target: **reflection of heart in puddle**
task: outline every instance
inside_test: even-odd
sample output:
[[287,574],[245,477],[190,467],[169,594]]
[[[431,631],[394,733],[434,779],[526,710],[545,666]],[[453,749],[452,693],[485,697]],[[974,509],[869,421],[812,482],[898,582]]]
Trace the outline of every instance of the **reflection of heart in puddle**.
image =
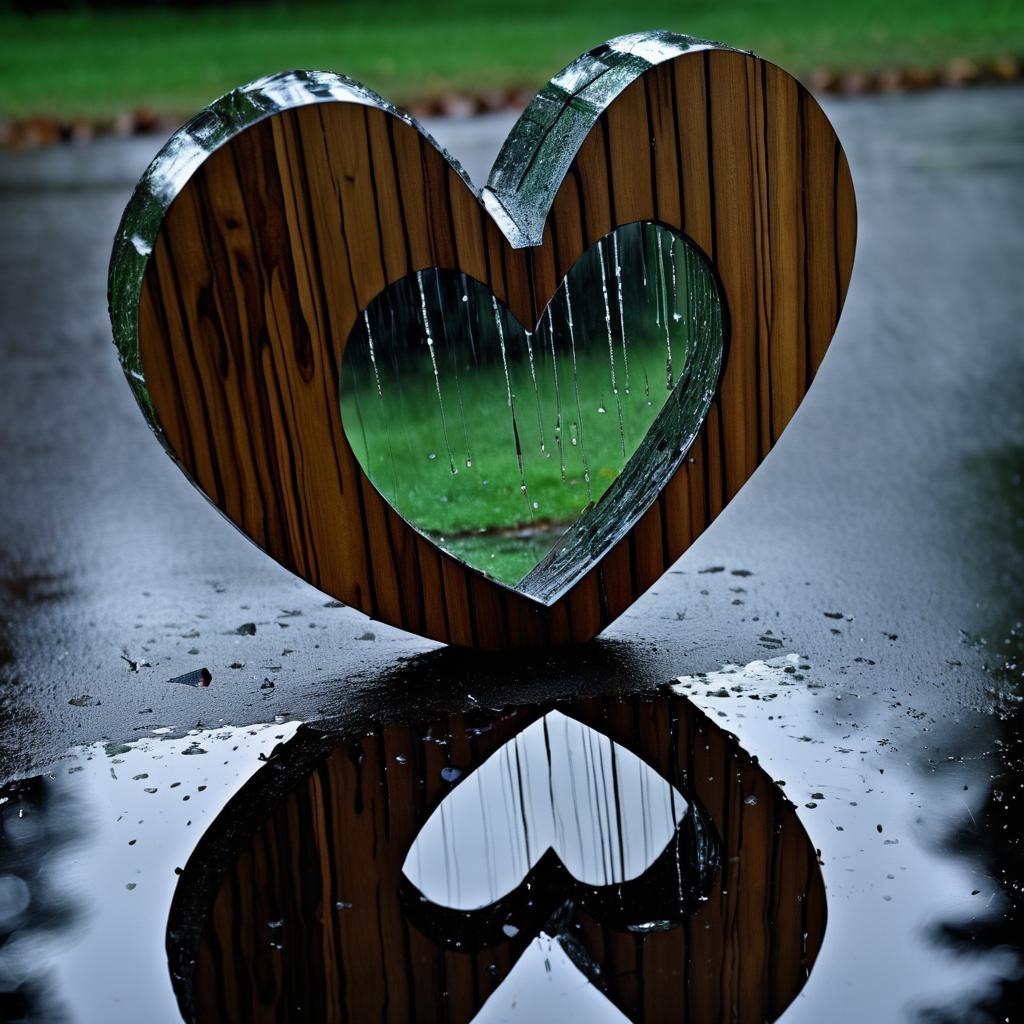
[[[497,992],[543,929],[561,949],[583,949],[592,986],[631,1021],[773,1021],[798,993],[819,950],[825,919],[824,891],[814,851],[785,796],[731,737],[678,695],[661,693],[624,699],[597,698],[352,730],[338,735],[304,729],[231,802],[200,842],[183,873],[171,911],[168,938],[173,982],[187,1019],[200,1021],[310,1019],[471,1021]],[[402,868],[416,840],[446,796],[474,786],[473,773],[507,746],[547,714],[549,742],[560,742],[550,722],[569,722],[568,736],[623,748],[623,766],[633,757],[663,779],[693,807],[701,807],[717,833],[718,869],[705,886],[693,878],[693,859],[680,858],[681,875],[650,868],[634,880],[600,887],[590,883],[625,876],[633,855],[626,848],[599,878],[581,867],[558,926],[530,919],[532,891],[522,885],[496,928],[478,928],[473,910],[451,911],[474,919],[431,917],[432,905],[414,914]],[[629,783],[592,785],[592,806],[605,808],[606,830],[612,834],[616,813],[603,796],[628,792]],[[644,921],[653,905],[683,911]],[[660,838],[652,835],[636,863],[650,859]],[[487,809],[496,816],[519,810],[495,800]],[[571,863],[570,841],[556,842]],[[538,882],[539,903],[553,896]]]
[[631,223],[600,239],[575,263],[531,331],[524,328],[485,285],[455,270],[427,269],[392,283],[364,309],[346,346],[340,378],[341,415],[348,441],[368,478],[407,521],[464,562],[547,603],[558,596],[642,516],[680,464],[707,415],[722,365],[723,329],[721,301],[710,265],[691,241],[656,223]]
[[705,897],[718,863],[718,847],[703,811],[636,754],[589,726],[554,709],[534,721],[488,758],[445,797],[418,834],[402,866],[410,917],[439,943],[456,949],[479,948],[521,931],[533,936],[568,900],[598,920],[620,930],[645,931],[674,926]]

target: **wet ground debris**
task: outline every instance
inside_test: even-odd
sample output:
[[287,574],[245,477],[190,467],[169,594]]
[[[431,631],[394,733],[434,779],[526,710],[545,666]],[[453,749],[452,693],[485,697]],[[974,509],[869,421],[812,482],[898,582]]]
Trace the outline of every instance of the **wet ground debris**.
[[212,675],[206,667],[202,667],[171,678],[169,682],[188,686],[205,688],[211,685],[212,681]]

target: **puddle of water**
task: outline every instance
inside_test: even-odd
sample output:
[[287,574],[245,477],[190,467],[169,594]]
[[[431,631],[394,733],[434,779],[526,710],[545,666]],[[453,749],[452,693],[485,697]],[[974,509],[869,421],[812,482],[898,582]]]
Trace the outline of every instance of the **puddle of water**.
[[[1006,947],[966,957],[941,937],[944,922],[997,918],[1007,901],[1000,887],[976,859],[951,853],[945,832],[980,811],[990,789],[993,760],[985,745],[972,754],[974,724],[966,708],[947,753],[941,741],[923,745],[929,756],[920,764],[920,735],[926,715],[877,689],[845,689],[834,680],[825,688],[808,662],[793,652],[777,658],[724,667],[721,671],[681,678],[673,688],[741,737],[773,779],[784,781],[812,844],[820,851],[829,903],[829,925],[821,953],[807,985],[784,1017],[786,1024],[835,1020],[915,1020],[938,1007],[963,1007],[981,1002],[1022,969],[1018,955]],[[902,753],[903,724],[911,733],[913,755]],[[991,722],[984,720],[978,742],[986,744]]]
[[827,688],[806,659],[790,654],[684,678],[658,693],[526,705],[517,709],[427,714],[412,723],[312,729],[290,723],[182,734],[166,728],[135,744],[96,745],[76,751],[53,770],[0,792],[0,1020],[180,1019],[178,999],[197,1021],[289,1016],[408,1019],[410,1012],[453,1020],[542,1019],[653,1020],[679,1005],[695,1020],[728,1018],[734,1004],[754,1020],[936,1020],[922,1012],[944,1006],[950,1021],[998,996],[1019,974],[1008,892],[976,843],[1006,828],[1014,794],[990,716],[963,712],[939,726],[892,683],[832,674]]
[[737,742],[680,696],[663,693],[540,704],[334,733],[305,729],[238,794],[200,842],[179,883],[167,928],[176,989],[189,1020],[278,1019],[281,1014],[318,1019],[463,1021],[577,1019],[581,1012],[598,1021],[662,1019],[667,1006],[688,1007],[693,1020],[774,1020],[802,988],[826,924],[824,893],[815,853],[783,793]]
[[173,729],[153,729],[154,736],[131,744],[97,744],[74,751],[48,773],[12,784],[0,791],[0,1019],[44,1021],[144,1020],[153,1023],[180,1021],[167,968],[164,923],[178,877],[196,842],[240,784],[256,771],[276,745],[294,735],[296,722],[175,734]]

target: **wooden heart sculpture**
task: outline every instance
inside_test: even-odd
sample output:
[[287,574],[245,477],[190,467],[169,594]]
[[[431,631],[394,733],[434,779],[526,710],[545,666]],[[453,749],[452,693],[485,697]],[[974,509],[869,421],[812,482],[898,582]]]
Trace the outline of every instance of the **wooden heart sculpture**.
[[[174,135],[141,180],[117,232],[110,272],[111,319],[122,363],[145,414],[172,456],[207,497],[263,550],[315,586],[378,619],[445,642],[490,648],[587,641],[625,610],[677,559],[732,498],[777,440],[805,393],[834,332],[852,269],[856,221],[852,179],[835,133],[812,96],[788,74],[751,54],[667,33],[644,33],[615,39],[574,61],[541,91],[512,130],[481,194],[417,124],[365,88],[336,74],[297,72],[273,76],[227,94]],[[711,268],[723,326],[701,373],[688,355],[659,399],[663,407],[607,488],[538,567],[511,585],[463,561],[386,497],[353,449],[354,432],[344,407],[346,349],[382,293],[428,275],[458,274],[531,332],[539,327],[575,263],[609,236],[638,223],[677,236]],[[627,317],[608,306],[608,343],[623,345]],[[609,295],[596,288],[578,296],[604,318]],[[617,274],[619,259],[600,263]]]

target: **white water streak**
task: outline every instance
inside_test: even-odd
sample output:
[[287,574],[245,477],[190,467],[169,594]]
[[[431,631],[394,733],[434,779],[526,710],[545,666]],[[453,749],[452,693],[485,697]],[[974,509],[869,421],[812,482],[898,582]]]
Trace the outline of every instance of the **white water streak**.
[[540,440],[540,451],[547,456],[545,433],[543,423],[543,416],[540,395],[532,346],[533,332],[524,330],[525,341],[527,349],[531,376],[536,400],[538,428]]
[[666,345],[666,378],[667,388],[671,390],[673,383],[672,356],[668,304],[668,290],[664,264],[664,258],[661,228],[657,232],[658,268],[662,299],[662,317],[664,325]]
[[547,319],[549,343],[552,359],[553,380],[554,384],[556,404],[556,441],[559,454],[561,478],[564,484],[566,478],[566,467],[564,453],[564,444],[562,434],[563,429],[557,363],[557,358],[555,346],[553,319],[550,302],[547,308]]
[[597,245],[601,275],[601,279],[608,343],[611,385],[612,393],[615,399],[620,439],[620,445],[623,456],[626,454],[623,417],[617,384],[614,351],[614,344],[610,302],[605,265],[604,240],[600,240]]
[[458,472],[450,445],[443,403],[439,373],[436,357],[434,341],[430,325],[422,277],[422,271],[418,271],[416,276],[421,303],[421,313],[425,336],[431,360],[439,406],[443,434],[451,472],[454,476]]
[[622,272],[617,234],[613,232],[612,236],[613,244],[614,269],[616,278],[619,315],[625,384],[626,393],[629,393],[629,370],[626,331],[624,313],[623,287]]
[[587,488],[588,500],[593,500],[589,468],[585,452],[584,445],[581,402],[580,397],[576,355],[574,323],[568,277],[563,283],[566,305],[573,370],[573,375],[577,415],[577,435],[582,463],[584,468],[584,477]]
[[[492,294],[492,305],[494,317],[499,339],[499,344],[503,365],[507,391],[507,401],[508,407],[511,411],[516,459],[521,482],[521,494],[528,495],[519,434],[510,379],[505,341],[505,335],[500,311],[496,297]],[[532,508],[527,501],[531,519],[533,518]]]
[[370,357],[379,398],[383,400],[382,388],[376,358],[373,336],[369,320],[368,311],[364,309],[363,316],[367,338]]

